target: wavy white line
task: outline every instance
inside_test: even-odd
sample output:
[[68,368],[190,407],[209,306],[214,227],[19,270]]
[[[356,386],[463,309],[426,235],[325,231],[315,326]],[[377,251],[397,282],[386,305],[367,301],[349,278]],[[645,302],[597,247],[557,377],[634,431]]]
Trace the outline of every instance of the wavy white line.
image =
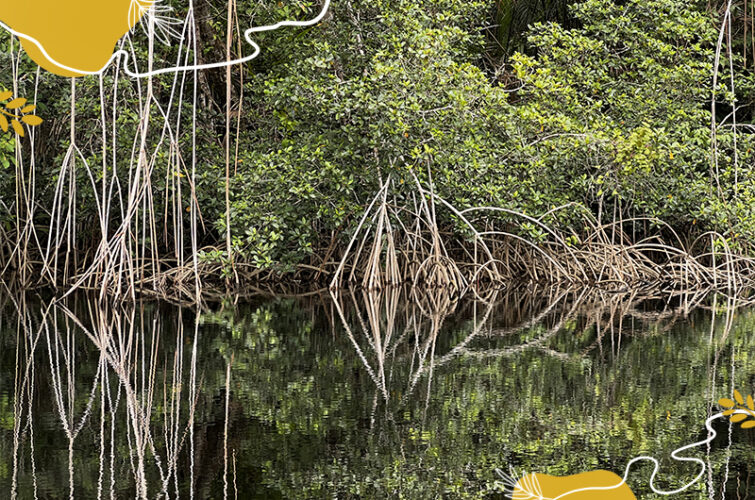
[[[586,487],[569,491],[552,498],[540,495],[537,500],[559,500],[573,494],[588,491],[601,491],[610,490],[618,488],[626,483],[629,475],[631,466],[637,462],[645,460],[653,462],[654,468],[649,481],[649,486],[654,493],[660,495],[667,496],[683,492],[698,482],[704,474],[706,470],[706,464],[702,459],[693,457],[681,457],[677,454],[686,450],[707,444],[713,441],[717,435],[716,431],[712,428],[711,423],[715,420],[724,416],[723,413],[718,413],[706,419],[705,426],[709,432],[708,437],[704,440],[686,445],[673,451],[670,456],[675,460],[681,462],[694,462],[701,465],[702,469],[698,475],[692,481],[677,489],[666,491],[658,489],[654,484],[655,479],[660,469],[660,463],[656,458],[648,456],[639,456],[634,458],[627,463],[624,476],[618,484],[612,486],[598,487]],[[734,413],[749,414],[744,410],[736,410]]]
[[0,20],[0,26],[4,29],[17,37],[34,43],[41,52],[51,63],[64,70],[83,75],[98,75],[102,73],[119,57],[123,58],[123,66],[124,73],[133,78],[144,78],[164,74],[226,67],[249,62],[256,58],[261,52],[260,46],[251,39],[251,34],[276,30],[283,27],[305,27],[315,25],[325,17],[329,9],[331,0],[325,0],[319,15],[312,19],[304,21],[282,21],[275,24],[252,27],[244,31],[244,39],[254,48],[254,52],[244,57],[222,62],[170,67],[146,72],[134,72],[128,67],[129,55],[125,50],[117,50],[99,71],[86,71],[68,66],[52,58],[40,42],[33,37],[14,30]]

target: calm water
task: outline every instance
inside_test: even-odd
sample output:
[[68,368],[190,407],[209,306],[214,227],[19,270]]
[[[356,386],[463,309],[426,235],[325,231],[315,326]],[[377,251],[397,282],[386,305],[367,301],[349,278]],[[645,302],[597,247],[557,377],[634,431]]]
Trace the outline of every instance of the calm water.
[[[719,301],[698,309],[685,300],[641,300],[621,295],[591,296],[551,293],[501,295],[489,304],[468,299],[457,303],[442,295],[417,296],[405,291],[387,294],[260,299],[244,305],[220,304],[197,316],[194,310],[154,304],[108,309],[80,295],[56,306],[36,296],[0,296],[0,498],[504,498],[495,468],[563,475],[601,468],[622,474],[627,460],[644,453],[657,457],[663,463],[657,486],[673,488],[691,480],[700,469],[669,460],[671,450],[705,437],[703,420],[719,409],[712,403],[737,388],[750,394],[755,386],[755,313],[745,309],[730,311]],[[716,425],[719,435],[712,445],[693,451],[710,465],[703,480],[687,493],[668,498],[755,498],[755,430],[742,430],[723,421]],[[654,498],[647,485],[650,467],[638,466],[629,481],[638,498]]]

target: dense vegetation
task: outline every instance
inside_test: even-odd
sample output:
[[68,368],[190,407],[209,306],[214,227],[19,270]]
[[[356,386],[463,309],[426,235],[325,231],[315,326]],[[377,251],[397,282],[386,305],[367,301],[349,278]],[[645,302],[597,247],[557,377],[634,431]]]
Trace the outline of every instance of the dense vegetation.
[[[498,0],[348,0],[334,2],[328,16],[316,27],[269,32],[258,38],[263,54],[251,64],[232,70],[229,88],[225,69],[200,72],[177,100],[174,92],[181,80],[171,75],[150,80],[152,102],[144,97],[146,82],[127,80],[112,72],[75,81],[37,73],[30,60],[14,57],[12,41],[2,37],[0,84],[37,101],[45,122],[30,141],[0,134],[0,255],[5,271],[39,268],[39,261],[67,270],[48,279],[60,285],[90,264],[106,266],[94,257],[103,238],[115,238],[125,217],[145,220],[122,246],[137,264],[139,274],[189,264],[196,249],[205,274],[233,279],[293,276],[310,279],[331,276],[372,199],[386,186],[384,205],[394,233],[409,233],[422,211],[420,238],[391,241],[384,249],[379,217],[367,221],[379,255],[396,251],[411,264],[410,248],[466,260],[474,240],[470,228],[500,231],[490,258],[504,260],[509,251],[535,258],[554,238],[570,248],[591,242],[601,224],[615,222],[610,237],[627,245],[657,234],[670,238],[673,246],[692,251],[697,237],[714,230],[716,246],[750,257],[755,247],[754,97],[749,3],[734,2],[731,12],[710,2],[674,0],[602,0],[534,2]],[[196,4],[197,52],[182,53],[177,39],[171,46],[157,46],[156,66],[165,66],[180,56],[210,62],[247,49],[238,37],[239,28],[285,19],[314,17],[321,4],[309,1],[238,3],[231,39],[226,39],[227,3],[216,1]],[[123,207],[127,196],[111,186],[114,178],[129,186],[140,178],[149,178],[131,216]],[[492,206],[496,211],[456,212],[438,203],[423,209],[429,190],[458,210]],[[164,126],[145,127],[145,116],[156,122],[179,115],[167,140]],[[136,56],[146,56],[146,37],[137,31],[132,35]],[[134,166],[141,149],[150,161],[148,174]],[[65,170],[74,143],[79,168]],[[175,18],[185,17],[187,5],[174,1]],[[509,274],[526,274],[525,265],[507,267]],[[75,87],[75,123],[69,109]],[[187,120],[197,111],[195,128]]]

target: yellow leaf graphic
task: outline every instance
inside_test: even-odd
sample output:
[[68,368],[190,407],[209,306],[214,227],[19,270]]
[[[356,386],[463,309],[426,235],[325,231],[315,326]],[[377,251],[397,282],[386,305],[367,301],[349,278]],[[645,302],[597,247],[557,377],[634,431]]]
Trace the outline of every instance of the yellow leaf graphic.
[[750,420],[741,424],[741,427],[745,429],[751,428],[755,427],[755,420]]
[[35,115],[26,115],[21,118],[23,122],[30,126],[35,126],[40,125],[43,121],[43,119]]
[[724,416],[728,416],[732,415],[737,411],[734,409],[730,409],[722,412],[723,417]]
[[27,100],[28,99],[22,98],[16,98],[9,102],[6,106],[7,109],[11,110],[20,108],[26,104]]
[[734,396],[738,404],[744,404],[744,399],[742,395],[738,390],[734,390]]
[[0,128],[3,132],[7,132],[9,127],[9,124],[6,118],[2,115],[0,115]]
[[13,96],[13,92],[11,91],[2,91],[4,92],[0,92],[0,101],[4,101],[12,97]]
[[21,110],[22,113],[29,113],[35,109],[36,109],[36,105],[31,104],[26,106],[22,109]]
[[735,423],[742,421],[748,418],[747,417],[747,416],[748,415],[739,413],[740,414],[736,414],[731,417],[731,421]]
[[10,122],[14,130],[20,137],[24,137],[24,131],[23,127],[18,120],[14,119]]
[[732,408],[735,406],[735,402],[733,400],[726,398],[722,398],[718,400],[718,404],[723,407],[726,408]]
[[755,402],[753,399],[752,395],[748,395],[747,398],[747,407],[751,410],[755,410]]

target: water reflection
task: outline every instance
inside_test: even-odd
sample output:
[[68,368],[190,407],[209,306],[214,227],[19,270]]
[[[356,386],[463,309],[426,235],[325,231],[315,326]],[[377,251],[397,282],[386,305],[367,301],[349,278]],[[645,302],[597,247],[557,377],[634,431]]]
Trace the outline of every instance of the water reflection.
[[[111,305],[78,294],[58,303],[37,296],[0,294],[0,486],[12,498],[395,498],[503,498],[505,491],[494,470],[509,467],[561,475],[599,468],[620,471],[632,456],[650,453],[663,461],[658,486],[675,487],[696,474],[695,468],[670,461],[668,451],[700,438],[704,418],[717,411],[712,402],[736,388],[751,392],[755,371],[754,314],[725,300],[695,295],[656,297],[549,290],[530,290],[465,300],[439,292],[397,289],[301,299],[261,299],[243,306],[220,305],[203,313],[160,304]],[[710,468],[704,485],[682,498],[748,498],[755,434],[721,423],[719,438],[703,451]],[[645,492],[649,470],[639,468],[629,482],[635,492]]]

